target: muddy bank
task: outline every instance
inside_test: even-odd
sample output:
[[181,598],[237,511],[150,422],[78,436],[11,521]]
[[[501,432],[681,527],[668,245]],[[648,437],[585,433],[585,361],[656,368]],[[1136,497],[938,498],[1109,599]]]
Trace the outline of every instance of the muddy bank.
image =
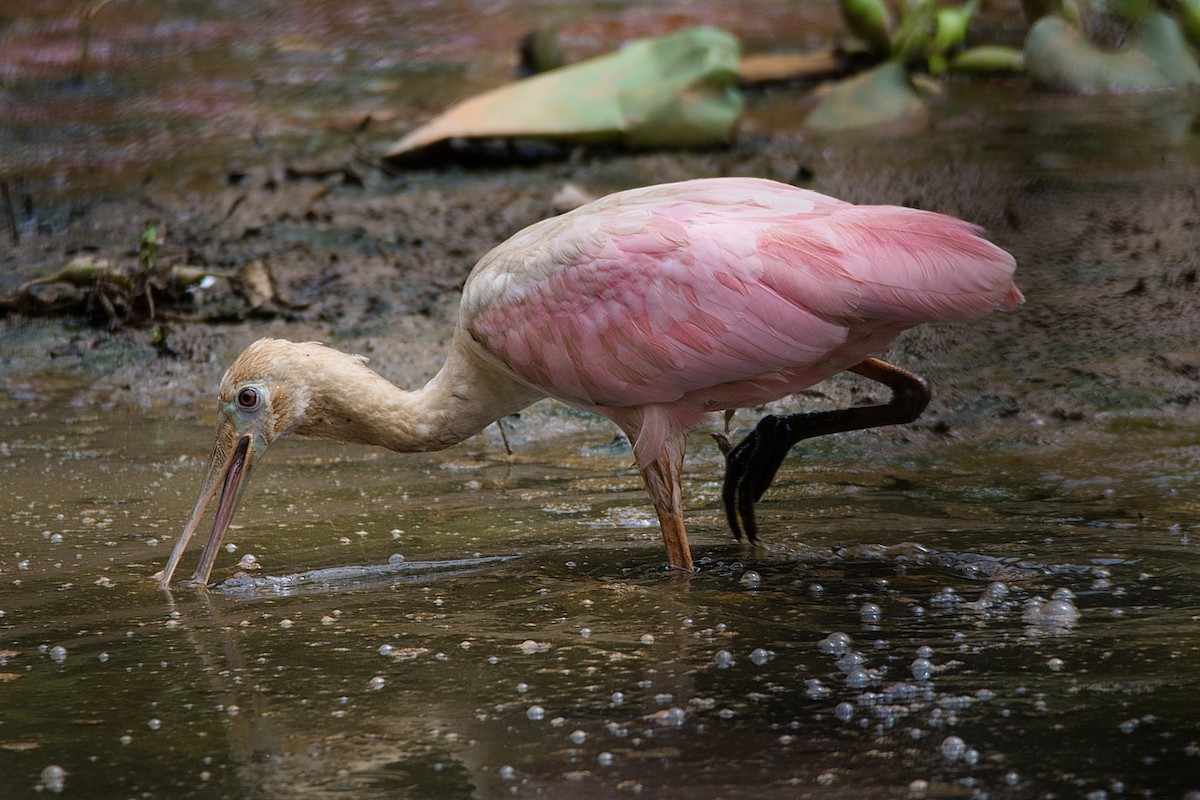
[[223,284],[196,291],[193,307],[169,311],[151,323],[108,332],[71,319],[5,318],[3,367],[9,389],[57,373],[79,373],[85,387],[80,401],[148,406],[184,404],[210,395],[224,366],[243,345],[262,335],[319,340],[371,356],[377,369],[399,383],[415,383],[432,373],[453,324],[460,286],[479,255],[521,228],[554,212],[553,197],[567,182],[595,194],[642,184],[721,174],[756,175],[795,182],[858,202],[902,203],[952,213],[985,224],[992,238],[1015,254],[1028,304],[1008,317],[997,316],[974,325],[928,327],[907,335],[894,358],[929,375],[939,387],[933,413],[988,397],[1006,418],[1018,413],[1073,424],[1099,411],[1189,407],[1200,389],[1197,263],[1200,227],[1196,169],[1190,164],[1129,169],[1097,187],[1070,175],[1041,176],[994,157],[945,161],[910,142],[895,142],[878,152],[866,144],[836,149],[783,135],[744,141],[728,151],[697,154],[605,154],[534,166],[416,171],[393,177],[371,169],[369,181],[315,179],[264,166],[228,174],[224,186],[192,194],[171,189],[172,180],[152,181],[132,194],[89,202],[70,223],[25,235],[7,258],[6,287],[53,270],[80,251],[94,251],[116,260],[130,258],[138,223],[152,214],[163,222],[162,262],[187,263],[230,274],[253,260],[269,264],[279,295],[296,311],[252,311]]
[[[145,140],[138,126],[123,146],[139,152],[114,171],[110,137],[123,113],[97,123],[97,167],[108,183],[81,178],[82,164],[58,171],[37,169],[26,142],[22,174],[6,173],[17,211],[19,242],[0,250],[0,293],[55,271],[81,253],[125,263],[136,258],[137,237],[148,220],[160,223],[159,264],[187,264],[230,277],[260,261],[273,275],[272,301],[255,308],[225,279],[194,291],[194,300],[134,324],[94,326],[77,317],[37,318],[12,313],[1,320],[0,390],[17,406],[66,385],[77,403],[208,412],[206,404],[225,365],[245,344],[263,335],[319,340],[370,356],[379,372],[404,385],[432,375],[453,325],[460,285],[479,256],[524,226],[556,212],[553,197],[568,183],[593,196],[638,185],[716,175],[754,175],[790,182],[861,203],[896,203],[941,211],[978,222],[1019,260],[1018,282],[1029,300],[1020,310],[969,325],[925,327],[904,337],[891,356],[935,382],[935,401],[918,430],[1004,427],[1017,436],[1082,428],[1097,415],[1132,412],[1194,415],[1200,384],[1197,259],[1200,248],[1200,149],[1191,97],[1072,98],[1034,93],[1022,78],[979,82],[951,78],[935,101],[929,130],[901,136],[814,137],[798,130],[812,86],[778,86],[751,92],[738,143],[712,151],[628,153],[590,147],[532,161],[447,159],[389,168],[376,156],[396,133],[431,113],[420,95],[364,89],[334,116],[325,100],[300,102],[283,116],[276,101],[255,105],[240,95],[224,100],[243,115],[238,135],[206,137],[196,127]],[[340,76],[356,69],[341,66],[311,30],[259,54],[264,81],[278,90],[287,66],[314,78],[322,65]],[[133,71],[107,49],[92,83],[70,90],[42,74],[42,94],[61,102],[100,101]],[[493,76],[512,56],[502,40],[481,49],[471,38],[446,45],[447,61],[475,53]],[[27,105],[38,91],[19,80],[9,92],[11,108],[24,109],[22,136],[45,132]],[[857,383],[836,381],[809,393],[812,404],[856,399]],[[781,26],[828,33],[836,17],[795,12]],[[758,48],[773,44],[758,20],[737,31]],[[568,24],[565,35],[579,56],[598,44]],[[379,41],[356,39],[352,49],[360,70]],[[72,162],[87,160],[77,131],[67,134]],[[199,76],[198,89],[224,86],[215,67]],[[648,28],[727,20],[661,18]],[[62,146],[46,140],[40,159],[49,164]],[[316,115],[302,139],[297,114]],[[262,135],[258,125],[278,123],[279,135]]]

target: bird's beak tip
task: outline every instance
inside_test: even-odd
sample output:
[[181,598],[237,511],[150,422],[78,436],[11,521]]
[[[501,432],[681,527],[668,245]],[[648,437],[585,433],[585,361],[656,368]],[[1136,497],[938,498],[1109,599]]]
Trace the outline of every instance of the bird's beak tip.
[[251,435],[234,435],[229,448],[222,448],[220,437],[210,460],[209,469],[195,507],[165,567],[154,575],[163,588],[168,588],[185,547],[198,525],[211,499],[219,494],[220,498],[213,528],[205,545],[197,571],[187,583],[191,586],[204,588],[217,554],[217,549],[230,523],[248,479],[256,456],[264,448],[255,446],[255,437]]

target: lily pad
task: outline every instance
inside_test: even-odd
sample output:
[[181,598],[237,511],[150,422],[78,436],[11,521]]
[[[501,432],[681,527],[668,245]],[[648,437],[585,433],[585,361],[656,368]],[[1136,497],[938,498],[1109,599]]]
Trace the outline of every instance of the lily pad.
[[1045,16],[1032,26],[1025,42],[1025,66],[1034,83],[1045,88],[1086,93],[1113,93],[1172,90],[1200,86],[1200,68],[1188,47],[1179,24],[1170,16],[1156,12],[1146,15],[1134,25],[1128,43],[1117,51],[1102,50],[1086,38],[1082,31],[1058,16]]
[[924,101],[914,87],[903,64],[895,60],[890,60],[870,70],[834,84],[806,119],[805,126],[813,131],[828,132],[894,126],[907,129],[924,126],[928,121],[928,110]]
[[736,86],[740,45],[734,36],[716,28],[695,28],[664,37],[634,41],[616,52],[523,79],[460,102],[435,119],[409,133],[385,152],[387,158],[399,157],[447,140],[462,138],[543,138],[566,142],[615,143],[633,147],[698,146],[729,142],[742,112],[742,98]]

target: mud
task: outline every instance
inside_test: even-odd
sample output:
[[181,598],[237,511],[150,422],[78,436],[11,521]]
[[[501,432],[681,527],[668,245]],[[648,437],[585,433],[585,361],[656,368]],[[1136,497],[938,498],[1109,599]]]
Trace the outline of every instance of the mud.
[[[428,17],[395,19],[404,41],[388,46],[384,32],[363,24],[378,8],[318,4],[305,14],[288,18],[269,5],[251,21],[264,43],[255,49],[221,9],[184,13],[160,10],[150,17],[113,4],[96,14],[87,75],[77,75],[78,20],[49,3],[35,19],[10,18],[0,33],[10,44],[5,74],[8,156],[0,163],[15,227],[0,254],[0,294],[56,271],[80,253],[130,264],[146,222],[160,225],[159,265],[189,265],[228,277],[139,323],[97,330],[78,318],[33,319],[14,313],[1,319],[0,385],[11,394],[54,373],[84,376],[79,402],[145,407],[187,405],[210,395],[223,367],[245,344],[262,335],[319,340],[369,355],[380,372],[405,385],[431,375],[453,323],[459,288],[478,257],[522,227],[556,212],[554,196],[569,184],[592,196],[637,185],[715,175],[754,175],[788,181],[860,203],[898,203],[954,214],[979,223],[1019,260],[1018,281],[1030,301],[1016,313],[972,325],[930,327],[911,333],[892,355],[935,381],[937,396],[924,425],[945,431],[951,410],[986,405],[990,416],[1069,427],[1105,411],[1131,408],[1192,413],[1200,374],[1197,261],[1200,232],[1196,114],[1190,97],[1076,98],[1034,93],[1023,79],[945,82],[932,103],[932,126],[916,134],[814,138],[800,128],[813,86],[783,85],[747,92],[748,111],[734,146],[703,152],[624,152],[584,147],[552,154],[501,147],[469,159],[442,154],[414,164],[386,165],[375,155],[397,135],[464,92],[507,79],[519,30],[541,19],[523,5],[447,27]],[[683,14],[649,14],[626,9],[557,21],[569,59],[613,47],[632,26],[651,34],[699,23],[726,24],[754,51],[824,42],[839,35],[836,14],[806,7],[730,18],[724,11],[700,5]],[[240,269],[262,261],[274,278],[272,302],[252,304],[235,282]],[[993,42],[1020,37],[1016,8],[1001,5],[980,24]],[[812,399],[845,400],[848,393],[835,384]],[[288,95],[294,82],[305,82],[306,95]]]

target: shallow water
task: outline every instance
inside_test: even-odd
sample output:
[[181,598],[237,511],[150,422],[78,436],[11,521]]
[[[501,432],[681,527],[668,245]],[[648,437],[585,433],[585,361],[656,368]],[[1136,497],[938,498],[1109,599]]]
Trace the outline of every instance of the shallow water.
[[[199,484],[208,429],[195,422],[79,410],[44,398],[13,401],[0,448],[6,487],[0,510],[0,643],[5,714],[0,725],[0,770],[22,796],[44,786],[92,796],[253,796],[460,797],[516,796],[783,797],[801,796],[1178,797],[1200,787],[1200,592],[1194,580],[1200,506],[1191,490],[1200,474],[1200,435],[1161,417],[1113,421],[1136,436],[1093,436],[1069,456],[1009,441],[1002,449],[940,439],[908,444],[869,433],[819,443],[791,464],[761,507],[767,545],[758,551],[732,542],[719,519],[717,450],[703,433],[694,437],[685,494],[701,571],[691,579],[669,573],[627,450],[602,423],[546,404],[507,424],[515,455],[507,457],[495,427],[449,453],[412,457],[318,443],[280,443],[257,474],[207,592],[182,587],[165,593],[150,579],[167,555]],[[238,574],[247,553],[262,569]]]

